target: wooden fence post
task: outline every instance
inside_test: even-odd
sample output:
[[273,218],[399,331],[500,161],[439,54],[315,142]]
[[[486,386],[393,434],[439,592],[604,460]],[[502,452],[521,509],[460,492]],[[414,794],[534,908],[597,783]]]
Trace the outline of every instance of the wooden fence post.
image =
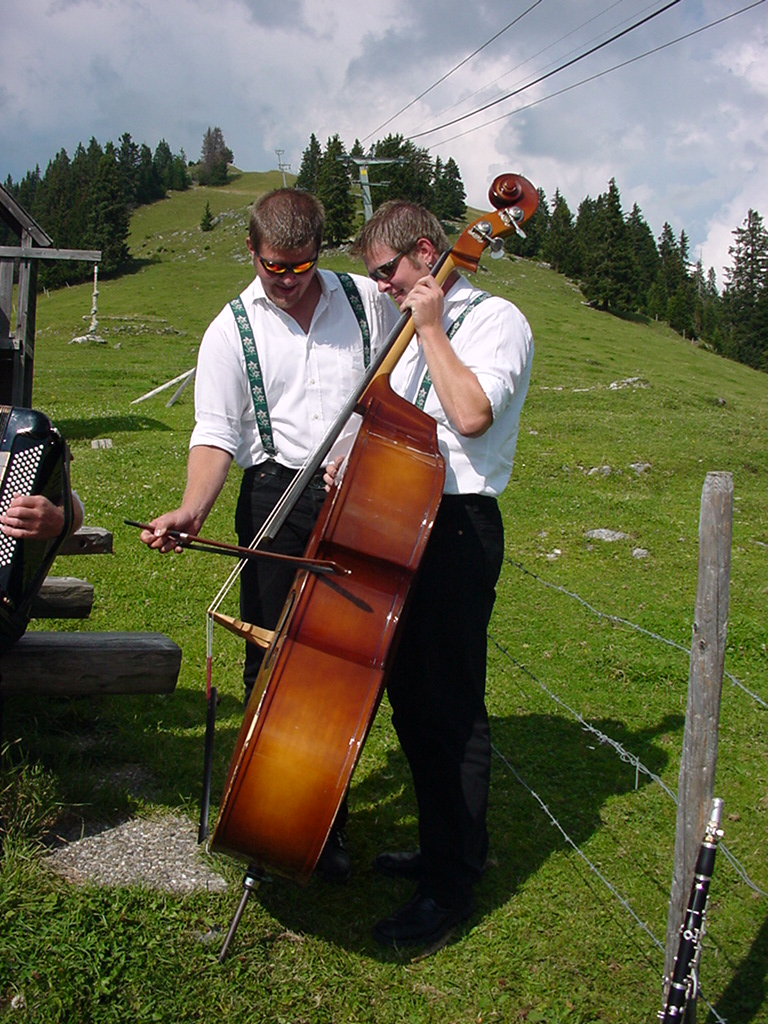
[[[730,472],[707,473],[702,493],[699,532],[698,580],[691,650],[686,718],[678,787],[678,800],[673,875],[667,927],[664,978],[664,991],[672,971],[698,851],[704,835],[714,792],[719,720],[728,614],[733,502],[733,482]],[[695,1023],[695,1001],[691,1001],[686,1012],[686,1023]]]

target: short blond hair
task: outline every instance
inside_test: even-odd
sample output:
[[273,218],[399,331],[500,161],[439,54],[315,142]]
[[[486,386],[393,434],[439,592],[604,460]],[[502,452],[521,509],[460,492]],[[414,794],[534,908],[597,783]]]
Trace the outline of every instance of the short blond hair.
[[409,253],[421,237],[430,241],[437,252],[441,253],[449,248],[448,239],[437,217],[421,205],[402,200],[392,200],[382,204],[365,224],[352,245],[351,252],[364,260],[373,249],[379,247],[387,247],[397,252]]

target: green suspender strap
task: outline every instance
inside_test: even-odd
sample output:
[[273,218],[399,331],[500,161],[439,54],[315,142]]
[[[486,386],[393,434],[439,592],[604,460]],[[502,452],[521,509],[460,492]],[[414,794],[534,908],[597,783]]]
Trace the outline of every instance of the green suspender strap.
[[256,419],[263,448],[268,457],[274,459],[276,455],[276,451],[257,350],[250,320],[239,295],[230,304],[240,335],[254,404]]
[[361,296],[358,289],[350,275],[342,272],[336,274],[345,292],[347,298],[358,322],[363,344],[364,367],[368,369],[370,362],[370,331]]
[[[489,297],[489,293],[483,292],[475,297],[464,309],[454,322],[452,323],[447,332],[448,340],[452,339],[468,314],[474,307]],[[431,377],[427,368],[422,381],[415,402],[416,407],[423,411],[425,402],[432,385]]]
[[[274,440],[258,354],[251,324],[241,298],[237,296],[230,304],[241,339],[254,405],[257,424],[263,448],[269,458],[274,459],[277,453]],[[345,273],[338,273],[337,275],[357,320],[362,338],[363,346],[364,366],[368,368],[370,361],[370,330],[360,294],[351,276]]]

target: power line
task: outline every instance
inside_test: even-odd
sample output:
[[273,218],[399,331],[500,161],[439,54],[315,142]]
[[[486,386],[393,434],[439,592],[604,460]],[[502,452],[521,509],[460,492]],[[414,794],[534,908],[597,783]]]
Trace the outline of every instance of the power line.
[[[638,61],[648,56],[652,55],[734,18],[762,4],[766,0],[758,0],[740,9],[656,47],[561,89],[532,101],[505,114],[500,115],[448,138],[440,141],[439,145],[443,145],[512,116],[548,100],[564,94]],[[519,93],[530,86],[525,86],[516,93]]]
[[463,59],[449,71],[375,129],[363,138],[362,142],[364,142],[417,102],[449,77],[456,71],[517,23],[543,1],[536,0],[533,4],[469,55]]
[[665,6],[633,24],[620,32],[569,61],[538,77],[531,82],[512,91],[476,109],[428,130],[409,136],[411,140],[430,134],[457,123],[482,112],[504,101],[570,67],[647,23],[678,4],[682,0],[671,0]]
[[[614,2],[576,27],[540,49],[534,54],[518,63],[492,80],[485,83],[473,91],[437,113],[424,118],[415,128],[419,128],[430,119],[441,116],[461,105],[466,103],[474,97],[525,66],[547,51],[552,49],[565,40],[579,32],[593,22],[598,20],[614,8],[622,4],[625,0],[616,0]],[[563,57],[575,52],[578,47],[572,47]],[[598,35],[588,40],[589,43],[598,38]],[[555,63],[554,59],[546,66],[550,67]],[[623,24],[631,19],[626,18],[619,24]],[[651,4],[645,10],[654,5]]]

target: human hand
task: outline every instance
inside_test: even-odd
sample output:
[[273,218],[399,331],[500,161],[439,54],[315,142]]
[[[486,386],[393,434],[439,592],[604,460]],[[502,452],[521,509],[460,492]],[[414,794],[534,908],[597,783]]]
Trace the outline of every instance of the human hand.
[[169,531],[192,534],[196,532],[193,517],[182,509],[178,509],[154,518],[148,525],[151,529],[142,529],[140,536],[140,540],[152,549],[165,553],[175,550],[180,553],[184,548],[175,537],[169,535]]
[[54,539],[60,535],[64,527],[65,518],[64,509],[41,495],[23,495],[15,494],[12,499],[6,512],[0,516],[0,529],[5,534],[16,539],[43,540]]
[[326,491],[330,491],[331,487],[336,483],[340,469],[344,461],[345,457],[340,455],[327,464],[325,468],[323,477]]
[[435,327],[441,328],[444,303],[444,296],[441,287],[433,276],[428,275],[418,280],[411,289],[403,303],[403,308],[411,310],[413,324],[417,334],[427,329]]

